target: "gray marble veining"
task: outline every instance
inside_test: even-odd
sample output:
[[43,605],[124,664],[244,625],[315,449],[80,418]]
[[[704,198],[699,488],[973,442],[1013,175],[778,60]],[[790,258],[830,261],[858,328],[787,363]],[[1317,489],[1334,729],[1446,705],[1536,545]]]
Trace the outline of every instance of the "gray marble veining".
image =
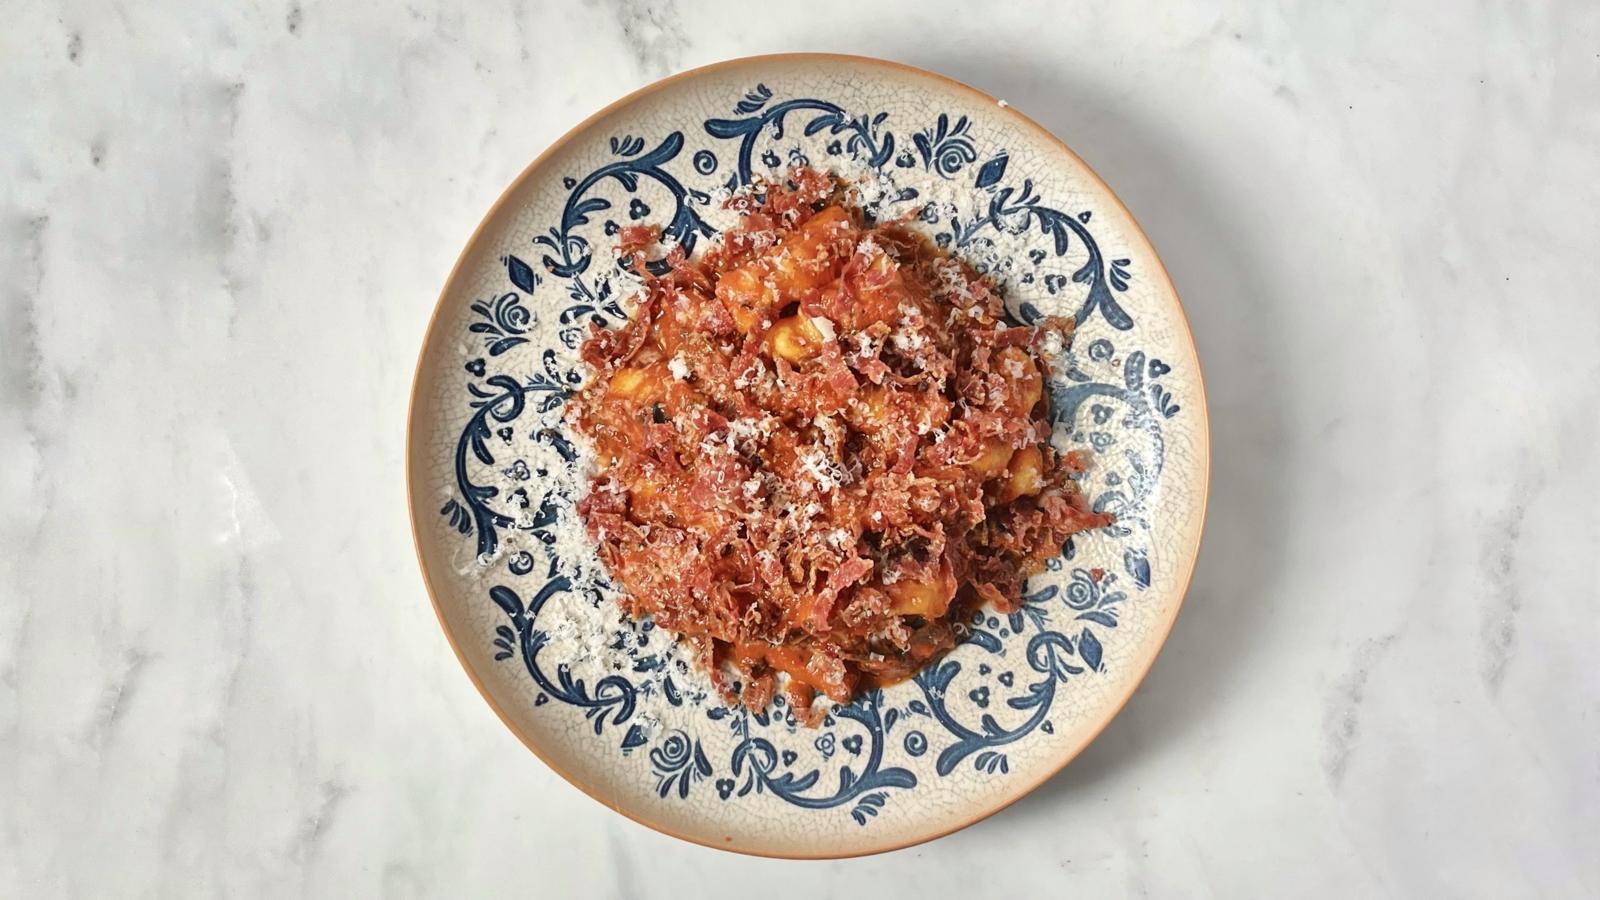
[[[997,5],[977,15],[954,3],[807,3],[805,15],[729,2],[408,4],[23,3],[0,30],[0,656],[0,896],[583,895],[808,896],[846,887],[870,895],[979,896],[1068,888],[1087,895],[1600,896],[1600,604],[1600,416],[1600,253],[1600,7],[1554,2],[1464,12],[1453,4]],[[1124,714],[1065,772],[1006,812],[938,843],[872,859],[807,866],[726,856],[666,839],[607,812],[541,767],[498,722],[460,671],[427,605],[410,544],[400,468],[407,391],[421,333],[444,275],[483,211],[532,156],[591,111],[656,77],[725,57],[792,49],[830,49],[896,58],[966,80],[1004,98],[1065,138],[1112,184],[1149,231],[1187,304],[1205,366],[1213,417],[1214,494],[1198,576],[1166,651]]]

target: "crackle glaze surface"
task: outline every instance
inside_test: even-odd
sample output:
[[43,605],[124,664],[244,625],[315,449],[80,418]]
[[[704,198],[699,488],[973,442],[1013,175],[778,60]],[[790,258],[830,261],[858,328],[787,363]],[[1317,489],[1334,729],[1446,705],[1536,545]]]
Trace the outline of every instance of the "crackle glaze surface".
[[[585,791],[640,821],[698,842],[754,853],[799,856],[849,855],[904,845],[956,829],[1010,802],[1062,766],[1113,717],[1148,667],[1172,623],[1191,573],[1202,523],[1209,461],[1204,400],[1197,360],[1179,302],[1154,252],[1114,195],[1061,144],[993,99],[915,70],[855,58],[753,59],[688,74],[619,104],[575,131],[514,184],[469,245],[444,293],[421,359],[411,423],[412,510],[426,576],[456,650],[503,718],[539,755]],[[730,223],[717,201],[728,191],[797,161],[862,182],[868,208],[883,217],[917,212],[920,229],[1002,282],[1010,312],[1025,323],[1041,315],[1074,315],[1080,327],[1051,384],[1057,446],[1089,451],[1096,462],[1083,485],[1096,507],[1117,513],[1117,526],[1075,538],[1029,587],[1022,612],[976,615],[961,646],[912,680],[837,708],[817,730],[801,728],[783,705],[757,715],[723,707],[665,634],[619,618],[573,508],[588,458],[562,422],[563,400],[584,375],[574,350],[589,321],[612,325],[628,314],[629,283],[610,253],[619,226],[653,222],[691,249]]]

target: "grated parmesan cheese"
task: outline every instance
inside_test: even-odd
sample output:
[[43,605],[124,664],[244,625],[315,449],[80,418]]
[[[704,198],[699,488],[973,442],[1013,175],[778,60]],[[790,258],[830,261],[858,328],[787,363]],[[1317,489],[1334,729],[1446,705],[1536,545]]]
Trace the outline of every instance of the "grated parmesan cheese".
[[837,528],[830,532],[827,537],[828,544],[835,549],[841,551],[849,549],[853,542],[853,536],[849,530],[842,528]]

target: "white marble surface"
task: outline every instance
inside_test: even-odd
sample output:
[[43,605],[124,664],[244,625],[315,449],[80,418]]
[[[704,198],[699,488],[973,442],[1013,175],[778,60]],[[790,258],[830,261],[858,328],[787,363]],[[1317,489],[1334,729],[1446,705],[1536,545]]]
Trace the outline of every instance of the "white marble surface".
[[[1068,890],[1083,896],[1594,896],[1600,893],[1600,466],[1600,204],[1600,6],[1582,2],[1523,5],[1251,3],[1227,6],[1033,2],[966,16],[961,4],[806,2],[816,16],[750,14],[738,4],[474,4],[470,14],[422,1],[400,4],[23,2],[5,3],[0,48],[0,896],[818,896],[974,896]],[[834,49],[904,59],[1002,95],[1074,144],[1142,218],[1186,300],[1210,382],[1215,468],[1209,531],[1188,607],[1143,689],[1087,754],[1017,807],[939,843],[866,860],[805,864],[732,857],[659,836],[606,811],[544,769],[489,712],[453,659],[420,585],[406,520],[400,460],[414,354],[443,276],[482,212],[531,156],[595,108],[661,75],[721,58],[786,49]]]

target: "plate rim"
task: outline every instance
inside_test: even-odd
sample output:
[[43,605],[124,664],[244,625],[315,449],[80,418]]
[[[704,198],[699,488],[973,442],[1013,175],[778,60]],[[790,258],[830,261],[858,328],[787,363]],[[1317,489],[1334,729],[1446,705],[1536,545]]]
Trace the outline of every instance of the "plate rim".
[[[968,828],[1006,809],[1061,773],[1120,715],[1161,654],[1186,601],[1200,553],[1208,511],[1211,471],[1210,419],[1202,367],[1190,320],[1175,285],[1144,229],[1108,183],[1061,138],[1008,103],[952,77],[898,61],[860,55],[829,52],[788,52],[742,56],[688,69],[651,82],[615,100],[577,122],[538,154],[512,179],[479,220],[446,277],[422,335],[407,405],[403,467],[408,515],[419,572],[441,631],[476,690],[506,727],[541,762],[564,781],[604,807],[654,831],[696,845],[749,856],[778,859],[813,860],[856,858],[887,853],[930,842]],[[1065,152],[1122,213],[1173,301],[1193,358],[1197,397],[1188,408],[1197,410],[1200,457],[1197,525],[1186,554],[1174,608],[1166,620],[1155,624],[1160,636],[1147,663],[1127,684],[1125,692],[1108,705],[1109,713],[1053,766],[1009,798],[946,827],[845,851],[780,853],[729,845],[687,834],[629,810],[558,766],[514,721],[488,689],[447,622],[424,552],[416,492],[421,473],[416,417],[423,371],[448,298],[459,280],[468,257],[513,195],[552,157],[597,122],[616,111],[684,80],[736,67],[764,63],[823,63],[833,61],[868,68],[879,68],[922,79],[992,105],[1026,129]]]

